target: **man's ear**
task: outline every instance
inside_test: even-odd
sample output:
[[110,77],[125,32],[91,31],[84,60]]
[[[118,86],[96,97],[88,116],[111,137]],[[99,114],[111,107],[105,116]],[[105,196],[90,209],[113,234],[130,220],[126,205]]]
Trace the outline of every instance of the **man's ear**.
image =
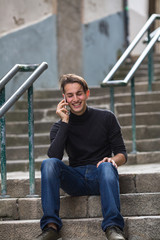
[[90,91],[89,88],[86,92],[87,98],[88,99],[90,95]]

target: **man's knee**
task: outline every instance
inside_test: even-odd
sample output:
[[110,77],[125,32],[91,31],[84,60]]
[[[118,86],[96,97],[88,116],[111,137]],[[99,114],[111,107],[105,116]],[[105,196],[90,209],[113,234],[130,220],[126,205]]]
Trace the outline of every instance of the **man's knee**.
[[112,164],[108,162],[103,162],[105,163],[101,163],[98,168],[98,173],[99,179],[103,180],[107,180],[107,182],[111,182],[118,178],[118,173],[116,169]]
[[57,167],[61,161],[62,160],[60,160],[56,158],[47,158],[49,159],[45,159],[42,163],[41,168],[41,172],[45,172],[49,173],[54,171]]

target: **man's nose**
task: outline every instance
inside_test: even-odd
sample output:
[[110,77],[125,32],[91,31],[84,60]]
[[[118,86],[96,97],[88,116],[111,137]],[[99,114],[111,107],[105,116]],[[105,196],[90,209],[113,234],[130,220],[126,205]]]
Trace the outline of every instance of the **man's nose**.
[[73,97],[73,101],[77,101],[78,99],[77,95],[75,94]]

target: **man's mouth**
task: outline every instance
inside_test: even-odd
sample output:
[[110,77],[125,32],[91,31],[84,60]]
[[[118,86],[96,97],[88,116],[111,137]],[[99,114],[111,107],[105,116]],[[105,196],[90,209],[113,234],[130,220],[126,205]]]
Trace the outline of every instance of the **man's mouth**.
[[79,108],[81,105],[81,103],[75,103],[77,104],[73,104],[71,105],[75,108]]

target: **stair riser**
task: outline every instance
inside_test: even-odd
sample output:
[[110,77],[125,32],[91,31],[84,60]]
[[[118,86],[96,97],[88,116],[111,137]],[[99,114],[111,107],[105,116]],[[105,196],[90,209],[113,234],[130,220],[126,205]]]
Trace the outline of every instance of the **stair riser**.
[[[137,126],[136,133],[136,139],[138,140],[142,139],[146,139],[159,138],[160,134],[160,126]],[[11,146],[23,146],[28,145],[28,135],[23,136],[17,135],[10,135],[8,134],[6,138],[6,146],[10,147]],[[34,137],[34,141],[35,145],[45,145],[50,144],[49,135],[49,131],[48,133],[39,135],[37,136],[36,134]],[[125,141],[128,140],[132,140],[132,131],[131,127],[122,127],[122,133]]]
[[[148,126],[155,125],[159,125],[160,121],[160,112],[156,112],[158,113],[154,113],[146,114],[148,113],[141,114],[137,114],[136,117],[136,125],[150,125]],[[132,124],[132,120],[131,115],[127,115],[129,114],[125,115],[120,115],[118,118],[121,126],[131,126]]]
[[[66,197],[61,197],[60,206],[61,206],[60,213],[60,217],[64,219],[91,218],[95,218],[102,217],[101,206],[101,201],[99,196],[92,196],[72,197],[68,196]],[[41,204],[41,198],[35,198],[31,199],[26,198],[22,199],[16,199],[0,200],[0,219],[24,220],[35,219],[40,219],[43,214]],[[123,216],[149,216],[160,215],[160,207],[159,209],[160,201],[160,193],[155,194],[127,194],[121,195],[121,212]]]
[[[28,134],[28,124],[27,122],[23,122],[15,123],[14,122],[11,124],[6,124],[6,133],[9,134]],[[58,120],[53,118],[52,121],[40,122],[35,122],[34,125],[34,132],[37,133],[47,133],[49,134],[51,128],[53,123]]]
[[[139,152],[143,152],[158,151],[160,150],[160,137],[158,140],[158,138],[154,140],[151,139],[150,141],[140,140],[136,142],[136,150]],[[125,141],[126,148],[128,153],[132,152],[132,142]]]
[[[142,113],[149,112],[147,113],[154,112],[159,112],[160,110],[160,102],[155,103],[157,102],[153,103],[146,103],[142,104],[140,103],[136,105],[136,113]],[[131,113],[131,105],[124,105],[122,106],[116,106],[115,109],[118,114],[126,114]]]
[[[6,149],[6,158],[10,160],[18,160],[18,159],[22,160],[29,159],[29,151],[28,147],[16,147],[16,149],[11,147]],[[46,154],[47,152],[49,147],[49,143],[46,147],[46,145],[39,145],[35,146],[34,151],[34,157],[37,158],[41,156],[47,155]]]
[[[160,192],[160,186],[156,183],[160,182],[160,176],[157,172],[153,174],[121,174],[119,178],[120,178],[120,190],[121,194],[132,193],[141,193]],[[29,180],[27,179],[17,180],[19,179],[9,179],[7,182],[7,194],[8,194],[13,198],[23,198],[29,195]],[[40,178],[36,178],[36,194],[41,195],[41,182]],[[0,188],[1,190],[1,185]]]
[[[140,153],[140,151],[137,155],[133,154],[128,154],[128,160],[126,164],[126,165],[139,164],[157,163],[159,163],[160,161],[160,156],[159,151],[155,152],[146,152]],[[15,160],[17,161],[12,160],[8,161],[7,159],[7,172],[20,171],[20,172],[25,171],[25,172],[29,170],[29,160]],[[47,155],[45,155],[41,158],[39,158],[35,160],[35,168],[38,172],[40,170],[42,161],[47,158]],[[68,160],[65,160],[65,162],[68,166]]]
[[[150,114],[145,113],[136,115],[136,124],[139,125],[159,125],[160,119],[160,113],[158,112]],[[21,122],[17,123],[7,124],[6,129],[7,134],[27,134],[28,132],[28,123],[26,122]],[[53,123],[58,120],[58,118],[53,116],[51,120],[43,122],[35,122],[34,126],[35,130],[35,133],[49,133],[50,130]],[[131,126],[131,115],[120,115],[118,118],[120,122],[121,126]]]
[[[137,126],[136,129],[136,139],[139,140],[146,139],[144,140],[155,138],[159,138],[160,134],[160,126]],[[132,140],[132,131],[131,127],[122,127],[122,130],[123,138],[126,140],[124,141],[128,140]]]
[[[143,103],[138,103],[136,106],[136,113],[142,113],[149,112],[147,113],[154,112],[159,112],[160,108],[160,102],[156,101],[158,102],[152,103],[147,103],[149,102]],[[44,111],[37,111],[35,109],[34,115],[34,119],[35,121],[46,120],[47,118],[50,119],[54,118],[54,119],[58,120],[58,118],[56,114],[56,109],[47,109],[50,106],[46,105],[46,109]],[[28,114],[26,111],[22,113],[17,111],[15,112],[10,112],[7,114],[6,121],[9,122],[15,122],[28,121]],[[118,114],[124,114],[131,113],[131,104],[124,104],[120,106],[116,105],[118,106],[115,105],[115,112]],[[93,102],[89,105],[93,107],[94,107],[95,104],[99,105],[99,108],[101,108],[102,104],[104,105],[102,106],[108,109],[110,108],[107,100],[106,99],[106,104],[104,104],[104,99],[98,99],[100,100],[91,101]]]
[[[102,219],[96,218],[95,219],[91,218],[92,219],[63,220],[64,225],[61,231],[62,238],[65,240],[80,240],[84,239],[91,240],[96,240],[97,238],[100,240],[106,240],[105,235],[101,228]],[[159,229],[160,221],[160,217],[143,217],[139,218],[135,217],[131,217],[129,218],[125,218],[125,236],[129,240],[159,240],[160,231]],[[6,223],[7,222],[0,222],[0,234],[1,240],[7,240],[5,239],[14,240],[29,240],[34,239],[37,235],[41,233],[38,220],[32,221],[20,221],[15,222],[11,221]]]
[[[26,147],[20,146],[19,147],[17,146],[15,150],[15,147],[8,147],[6,150],[6,155],[7,159],[12,160],[18,160],[18,159],[22,160],[29,159],[29,151],[27,145]],[[158,151],[159,151],[160,138],[159,140],[158,138],[154,140],[152,139],[148,141],[143,140],[137,141],[136,145],[137,149],[137,151],[143,152]],[[46,155],[49,147],[49,143],[48,145],[36,145],[34,150],[34,154],[35,158],[37,158]],[[132,152],[132,141],[125,141],[126,148],[128,153]]]

